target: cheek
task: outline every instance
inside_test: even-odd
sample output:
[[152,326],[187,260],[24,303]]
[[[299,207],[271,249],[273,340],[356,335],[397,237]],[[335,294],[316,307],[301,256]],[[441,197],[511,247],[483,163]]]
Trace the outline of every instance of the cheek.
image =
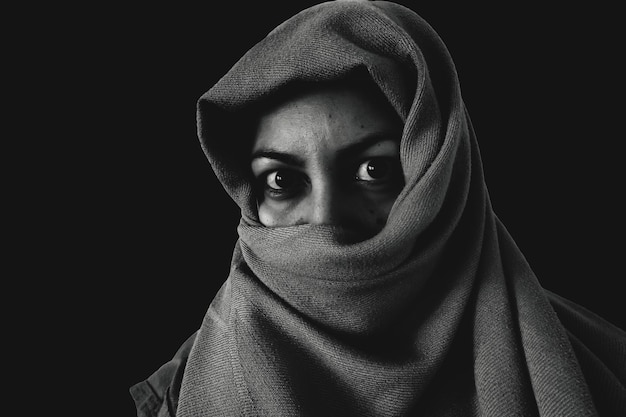
[[258,212],[259,220],[261,224],[267,227],[271,227],[280,226],[279,222],[282,216],[278,216],[276,212],[270,208],[267,204],[261,203],[258,208]]
[[393,205],[395,201],[395,198],[391,199],[384,198],[379,200],[371,201],[364,205],[367,222],[370,226],[379,230],[383,228],[387,221],[390,212]]
[[277,205],[264,202],[259,204],[258,209],[258,214],[260,223],[267,227],[292,226],[303,223],[299,215],[297,207],[293,207],[290,205]]
[[383,211],[378,207],[373,208],[367,208],[367,220],[370,225],[382,228],[386,223],[388,216],[388,212]]

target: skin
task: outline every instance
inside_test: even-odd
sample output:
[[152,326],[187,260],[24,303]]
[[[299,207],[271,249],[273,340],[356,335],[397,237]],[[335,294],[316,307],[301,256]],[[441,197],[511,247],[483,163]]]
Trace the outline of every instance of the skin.
[[251,166],[256,182],[259,220],[264,226],[275,227],[308,224],[337,226],[347,240],[360,241],[377,234],[385,225],[391,208],[404,184],[399,157],[399,140],[403,124],[387,102],[363,89],[334,87],[302,93],[277,105],[260,117],[253,144]]

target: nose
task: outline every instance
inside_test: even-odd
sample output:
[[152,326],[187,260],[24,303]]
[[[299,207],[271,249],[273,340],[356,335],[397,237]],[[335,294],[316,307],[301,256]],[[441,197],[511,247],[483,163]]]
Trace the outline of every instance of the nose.
[[341,225],[350,213],[350,205],[346,194],[334,184],[328,183],[318,184],[317,188],[313,187],[310,197],[311,199],[309,206],[308,223],[322,225]]

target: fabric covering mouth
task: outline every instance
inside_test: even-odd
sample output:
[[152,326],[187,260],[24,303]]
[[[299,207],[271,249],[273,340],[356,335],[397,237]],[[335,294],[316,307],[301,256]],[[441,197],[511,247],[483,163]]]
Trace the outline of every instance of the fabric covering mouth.
[[[240,207],[242,215],[230,275],[211,304],[196,339],[185,370],[178,415],[432,415],[596,415],[593,401],[567,334],[551,305],[555,300],[544,291],[517,246],[491,208],[476,138],[462,98],[455,67],[446,47],[431,26],[409,8],[385,1],[330,1],[306,9],[277,27],[253,47],[198,102],[198,132],[202,147],[225,190]],[[249,167],[250,138],[245,128],[247,116],[297,82],[321,83],[345,79],[356,73],[366,74],[404,122],[399,154],[406,183],[390,212],[385,227],[376,235],[355,243],[332,227],[307,225],[267,228],[260,223]]]

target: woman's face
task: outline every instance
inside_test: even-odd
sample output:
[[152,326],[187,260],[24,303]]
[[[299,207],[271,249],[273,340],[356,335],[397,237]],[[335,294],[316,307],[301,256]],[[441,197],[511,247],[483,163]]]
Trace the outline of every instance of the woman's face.
[[283,102],[260,117],[253,145],[251,167],[255,178],[260,222],[269,227],[310,224],[336,225],[348,241],[364,240],[378,233],[384,226],[392,206],[404,184],[399,155],[399,144],[402,128],[401,121],[386,101],[360,90],[343,88],[321,90],[303,94]]

